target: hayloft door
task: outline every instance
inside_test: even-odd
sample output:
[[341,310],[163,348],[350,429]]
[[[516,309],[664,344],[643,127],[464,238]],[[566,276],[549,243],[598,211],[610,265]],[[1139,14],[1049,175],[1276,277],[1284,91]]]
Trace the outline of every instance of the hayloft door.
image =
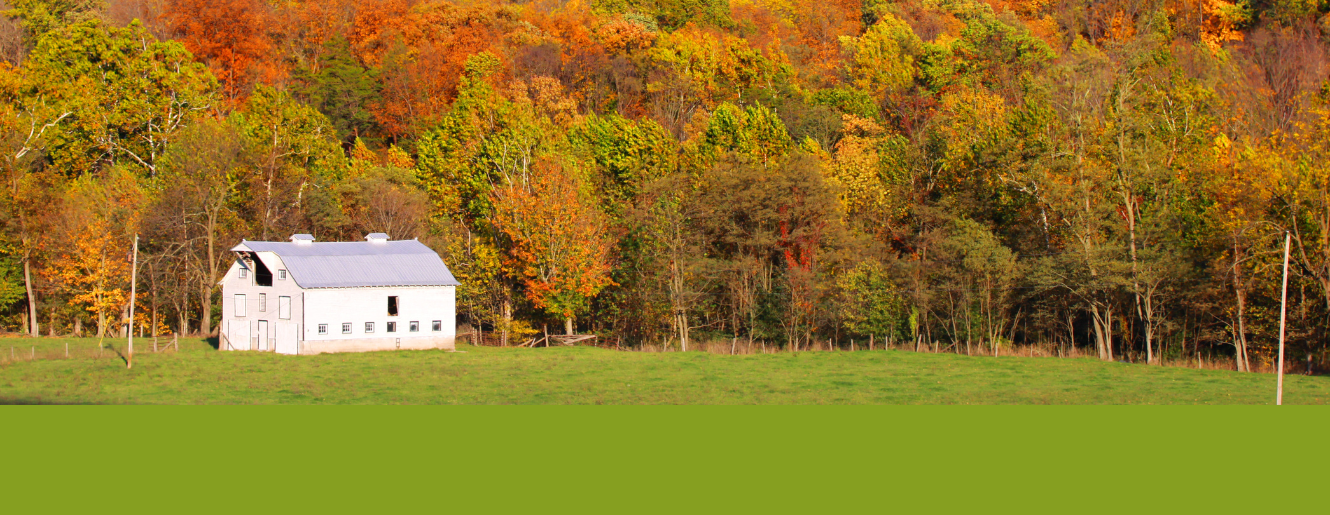
[[256,337],[258,341],[257,349],[261,351],[265,351],[269,350],[268,345],[268,322],[265,320],[259,320]]

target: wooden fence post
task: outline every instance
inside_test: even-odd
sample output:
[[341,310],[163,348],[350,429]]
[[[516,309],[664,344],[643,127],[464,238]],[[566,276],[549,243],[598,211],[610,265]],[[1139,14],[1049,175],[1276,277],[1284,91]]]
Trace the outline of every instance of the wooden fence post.
[[1280,330],[1279,349],[1277,379],[1277,394],[1276,405],[1282,405],[1282,391],[1285,345],[1285,332],[1288,276],[1289,259],[1291,240],[1291,233],[1286,230],[1286,237],[1283,268],[1283,278],[1281,298],[1281,307]]

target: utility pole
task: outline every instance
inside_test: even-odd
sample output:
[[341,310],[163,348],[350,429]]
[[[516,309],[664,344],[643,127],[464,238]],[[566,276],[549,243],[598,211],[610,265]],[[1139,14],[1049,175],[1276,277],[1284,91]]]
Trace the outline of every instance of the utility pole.
[[131,305],[129,311],[128,350],[127,368],[132,368],[134,327],[133,329],[136,294],[136,277],[137,265],[138,235],[135,235],[133,251],[131,274]]
[[1289,260],[1291,240],[1291,233],[1286,231],[1286,239],[1285,243],[1283,267],[1283,279],[1281,297],[1281,308],[1280,331],[1277,382],[1277,394],[1276,405],[1282,405],[1282,390],[1285,348],[1285,334],[1287,295]]

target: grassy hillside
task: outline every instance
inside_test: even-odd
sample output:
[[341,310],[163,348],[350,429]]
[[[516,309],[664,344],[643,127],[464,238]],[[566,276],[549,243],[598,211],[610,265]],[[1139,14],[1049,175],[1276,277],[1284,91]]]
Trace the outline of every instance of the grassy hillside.
[[[0,403],[219,403],[596,404],[1111,404],[1187,404],[1272,403],[1274,384],[1273,375],[1144,366],[1081,359],[972,357],[892,351],[840,352],[731,356],[702,353],[636,353],[589,348],[511,349],[463,346],[459,352],[411,351],[309,356],[216,352],[200,340],[184,340],[182,353],[138,354],[130,371],[114,352],[68,359],[41,359],[44,349],[62,350],[65,340],[38,339],[37,361],[24,361],[18,349],[32,351],[33,339],[0,340],[14,346],[18,361],[0,360]],[[1330,377],[1288,376],[1285,397],[1289,404],[1330,404]],[[95,340],[72,340],[74,348],[95,348]]]

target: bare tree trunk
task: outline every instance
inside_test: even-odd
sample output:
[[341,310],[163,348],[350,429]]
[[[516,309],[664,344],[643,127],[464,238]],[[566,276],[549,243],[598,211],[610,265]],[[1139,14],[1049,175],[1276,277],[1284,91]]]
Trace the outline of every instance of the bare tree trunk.
[[106,333],[105,334],[106,326],[106,317],[104,309],[99,306],[97,310],[97,321],[98,325],[97,334],[98,338],[104,338]]
[[1116,360],[1113,352],[1112,321],[1112,307],[1106,307],[1105,310],[1106,319],[1105,328],[1105,332],[1106,338],[1104,342],[1109,362],[1110,361]]
[[28,327],[29,333],[32,337],[36,337],[40,334],[38,325],[37,306],[37,299],[31,279],[30,270],[30,259],[24,258],[24,279],[28,302],[29,320]]
[[1160,356],[1155,356],[1152,352],[1155,333],[1158,327],[1156,323],[1156,311],[1154,307],[1158,285],[1156,284],[1151,284],[1142,298],[1144,311],[1145,331],[1146,344],[1147,348],[1147,363],[1151,363],[1162,364],[1163,345],[1161,341]]
[[1114,358],[1112,350],[1112,309],[1106,305],[1101,313],[1100,306],[1092,304],[1092,322],[1095,333],[1097,351],[1101,360],[1112,361]]
[[1153,351],[1153,337],[1154,329],[1152,311],[1148,305],[1150,301],[1148,298],[1144,301],[1147,305],[1145,309],[1146,318],[1145,316],[1145,341],[1147,348],[1147,364],[1151,364],[1155,363],[1155,357]]
[[131,305],[128,301],[122,308],[118,322],[115,328],[115,337],[119,338],[128,337],[128,332],[132,331],[132,320],[130,320]]
[[210,211],[207,230],[207,266],[208,274],[203,285],[202,312],[200,320],[200,332],[205,336],[212,335],[211,314],[211,295],[218,280],[217,275],[217,258],[215,253],[216,233],[216,213]]
[[151,294],[152,324],[151,332],[154,339],[154,346],[156,346],[156,337],[158,334],[159,306],[157,282],[158,277],[155,273],[155,267],[152,267],[150,272],[152,279]]
[[1069,336],[1068,345],[1069,350],[1074,349],[1075,347],[1075,331],[1074,320],[1070,313],[1068,313],[1067,318],[1068,338]]
[[[1132,283],[1132,290],[1138,319],[1143,320],[1147,318],[1144,312],[1143,302],[1140,286],[1137,250],[1136,225],[1134,199],[1128,195],[1124,195],[1125,209],[1129,234],[1129,246],[1131,263]],[[1153,363],[1153,350],[1151,346],[1150,323],[1146,321],[1146,332],[1147,364]]]
[[687,351],[687,346],[690,339],[689,323],[687,313],[684,311],[680,311],[676,317],[681,344],[681,350],[685,352]]
[[[177,328],[176,330],[177,334],[183,335],[188,334],[187,307],[187,303],[184,306],[176,305],[177,311]],[[187,302],[187,295],[185,299]]]
[[1237,371],[1242,372],[1250,372],[1250,367],[1247,355],[1245,320],[1245,290],[1242,285],[1239,249],[1235,240],[1234,251],[1234,259],[1232,264],[1233,284],[1235,292],[1236,312],[1236,323],[1234,331],[1235,358]]
[[687,351],[687,326],[683,296],[684,276],[679,260],[679,249],[673,243],[677,243],[677,238],[672,242],[671,250],[671,259],[669,267],[670,274],[668,285],[673,326],[680,338],[682,351]]
[[1092,306],[1092,324],[1095,335],[1095,343],[1098,356],[1100,360],[1107,360],[1107,356],[1103,343],[1105,338],[1102,325],[1102,320],[1097,306]]
[[511,302],[509,299],[505,298],[503,302],[503,326],[501,330],[501,345],[507,348],[509,341],[509,330],[512,321]]

